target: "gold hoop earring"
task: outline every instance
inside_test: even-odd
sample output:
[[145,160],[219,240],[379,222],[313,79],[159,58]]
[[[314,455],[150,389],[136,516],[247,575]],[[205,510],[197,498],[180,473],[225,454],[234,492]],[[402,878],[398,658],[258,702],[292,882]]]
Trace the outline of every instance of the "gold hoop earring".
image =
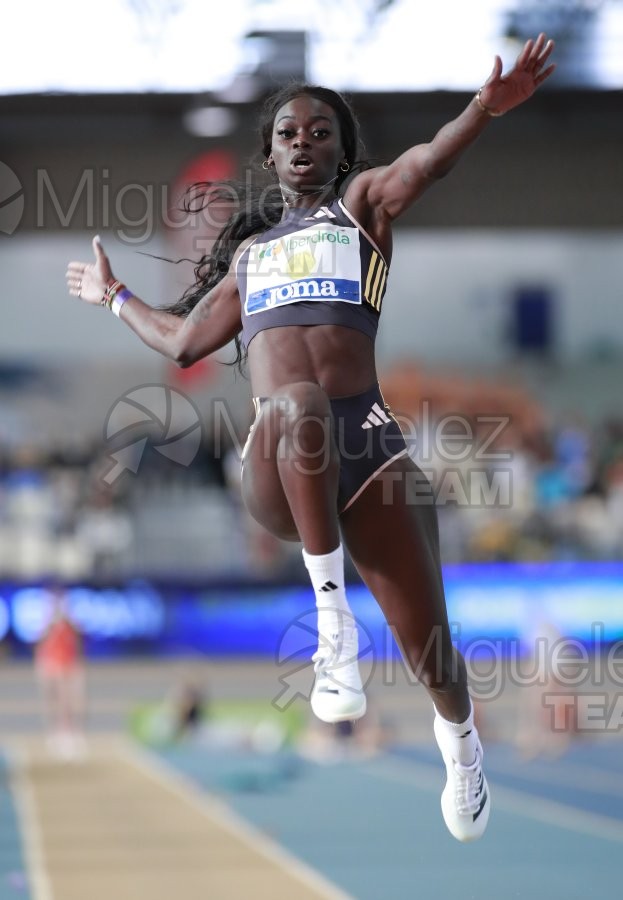
[[266,172],[270,167],[271,169],[271,163],[269,159],[265,159],[262,163],[262,167]]
[[349,162],[345,159],[339,166],[340,171],[344,173],[348,172],[351,168]]

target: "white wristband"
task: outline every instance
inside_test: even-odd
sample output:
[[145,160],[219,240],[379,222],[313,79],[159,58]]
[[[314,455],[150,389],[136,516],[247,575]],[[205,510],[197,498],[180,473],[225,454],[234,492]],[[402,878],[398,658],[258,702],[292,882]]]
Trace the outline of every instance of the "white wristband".
[[125,288],[124,289],[115,294],[111,307],[112,312],[118,317],[120,317],[121,308],[125,302],[133,296],[134,296],[129,289]]

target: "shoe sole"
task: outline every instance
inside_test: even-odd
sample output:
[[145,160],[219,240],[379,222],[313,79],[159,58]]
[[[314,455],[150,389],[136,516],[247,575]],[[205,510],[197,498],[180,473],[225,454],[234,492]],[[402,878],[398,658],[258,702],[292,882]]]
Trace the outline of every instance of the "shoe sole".
[[342,710],[337,710],[334,712],[319,708],[314,695],[312,695],[311,702],[311,707],[315,716],[322,721],[328,724],[334,724],[345,721],[352,721],[360,719],[365,715],[367,707],[366,697],[362,693],[361,697],[357,697],[357,703],[353,703]]

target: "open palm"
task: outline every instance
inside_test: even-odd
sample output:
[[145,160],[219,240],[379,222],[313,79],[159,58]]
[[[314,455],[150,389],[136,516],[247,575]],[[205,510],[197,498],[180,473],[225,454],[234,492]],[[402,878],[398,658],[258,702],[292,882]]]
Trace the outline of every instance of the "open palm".
[[536,40],[527,40],[512,69],[507,75],[502,76],[503,66],[500,56],[496,56],[493,71],[481,89],[480,98],[485,107],[499,115],[506,112],[527,100],[543,82],[551,75],[555,68],[555,63],[545,67],[554,47],[554,42],[547,39],[545,34],[541,33]]
[[79,298],[87,303],[95,305],[101,303],[108,282],[113,277],[109,261],[104,251],[98,235],[92,241],[95,258],[94,263],[88,263],[73,261],[68,264],[66,278],[69,291],[71,295]]

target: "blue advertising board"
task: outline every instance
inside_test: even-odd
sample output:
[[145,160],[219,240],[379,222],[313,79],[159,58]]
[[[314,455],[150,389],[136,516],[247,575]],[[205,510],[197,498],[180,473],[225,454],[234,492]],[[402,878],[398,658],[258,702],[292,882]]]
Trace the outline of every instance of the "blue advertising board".
[[[195,585],[130,581],[116,586],[66,585],[64,591],[69,614],[83,635],[88,656],[147,653],[173,655],[204,653],[217,656],[270,656],[274,658],[308,653],[315,641],[315,604],[310,586],[230,585]],[[462,648],[479,641],[521,641],[537,631],[540,623],[546,623],[562,635],[589,645],[623,640],[623,563],[575,563],[469,564],[444,567],[448,613],[454,640]],[[0,586],[0,640],[8,641],[17,653],[26,653],[42,635],[51,617],[52,594],[45,585],[4,584]],[[397,654],[393,636],[372,595],[361,585],[351,585],[347,593],[362,636],[361,644],[371,644],[378,658]]]

